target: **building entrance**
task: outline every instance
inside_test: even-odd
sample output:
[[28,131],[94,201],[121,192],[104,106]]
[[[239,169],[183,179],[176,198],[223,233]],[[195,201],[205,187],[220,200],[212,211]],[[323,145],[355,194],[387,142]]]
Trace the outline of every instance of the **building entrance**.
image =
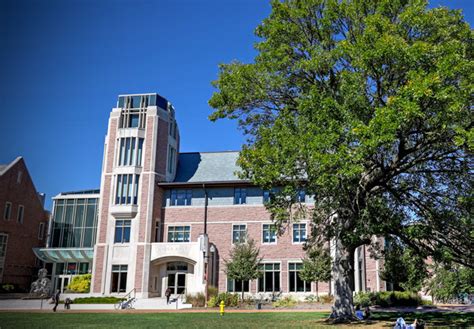
[[186,292],[186,273],[181,273],[177,272],[175,273],[168,273],[168,288],[170,288],[172,294],[182,294]]

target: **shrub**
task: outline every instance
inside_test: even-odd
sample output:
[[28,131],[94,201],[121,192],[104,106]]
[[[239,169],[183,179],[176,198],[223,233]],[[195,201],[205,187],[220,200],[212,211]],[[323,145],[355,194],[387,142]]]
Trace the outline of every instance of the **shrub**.
[[119,302],[125,300],[125,298],[109,297],[85,297],[83,298],[75,298],[73,301],[74,304],[114,304]]
[[67,287],[68,290],[72,292],[81,293],[88,293],[90,290],[91,278],[91,274],[86,274],[82,275],[78,275],[72,278],[71,282]]
[[305,302],[312,303],[318,302],[320,298],[315,295],[310,295],[305,297]]
[[281,307],[286,308],[295,306],[297,304],[296,300],[292,299],[294,298],[290,296],[285,296],[287,297],[282,298],[277,301],[272,303],[273,306],[277,308]]
[[218,306],[217,297],[218,296],[213,296],[209,299],[208,303],[208,307],[216,307]]
[[10,284],[3,284],[2,286],[2,290],[8,293],[8,292],[12,292],[15,288],[14,285]]
[[202,293],[198,293],[194,295],[187,294],[185,297],[186,301],[186,303],[191,304],[192,304],[193,307],[204,307],[206,302],[205,295]]
[[422,304],[421,297],[417,293],[406,291],[402,292],[398,291],[385,291],[376,293],[370,292],[360,292],[355,295],[354,301],[354,305],[358,305],[362,307],[369,306],[377,305],[382,307],[405,306],[418,306]]
[[221,301],[224,301],[225,306],[234,306],[234,307],[239,305],[239,296],[240,295],[231,293],[225,292],[224,293],[220,293],[217,297],[217,306],[219,306]]
[[331,295],[324,295],[319,297],[319,301],[324,304],[332,304],[334,300],[333,296]]
[[209,286],[208,289],[208,296],[209,298],[214,297],[218,295],[218,288],[213,286]]

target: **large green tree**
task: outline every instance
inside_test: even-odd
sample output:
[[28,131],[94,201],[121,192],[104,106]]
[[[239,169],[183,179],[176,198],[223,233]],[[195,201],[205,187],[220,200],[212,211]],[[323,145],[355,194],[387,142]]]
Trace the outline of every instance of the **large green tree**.
[[[273,0],[271,14],[255,29],[259,40],[255,46],[258,53],[253,63],[234,62],[221,65],[218,78],[213,84],[217,89],[208,103],[215,109],[210,119],[228,118],[237,119],[248,139],[240,155],[239,163],[243,170],[242,175],[263,188],[282,187],[267,206],[277,223],[311,213],[314,227],[310,242],[317,245],[331,240],[334,258],[332,267],[335,286],[334,316],[338,321],[353,319],[352,287],[354,250],[359,246],[373,242],[372,236],[395,236],[422,255],[446,255],[467,266],[473,267],[474,233],[470,204],[472,200],[472,149],[474,136],[472,118],[473,72],[473,33],[460,12],[443,8],[428,9],[426,0]],[[297,211],[305,208],[294,204],[299,188],[315,195],[315,211]]]

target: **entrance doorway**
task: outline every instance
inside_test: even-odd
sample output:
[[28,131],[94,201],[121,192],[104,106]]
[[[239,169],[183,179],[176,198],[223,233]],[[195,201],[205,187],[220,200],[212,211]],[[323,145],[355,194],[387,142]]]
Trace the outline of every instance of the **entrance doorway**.
[[176,272],[178,273],[169,273],[168,276],[168,288],[170,288],[172,294],[181,294],[185,293],[186,289],[186,273],[182,273]]
[[60,293],[64,293],[72,278],[72,275],[59,275],[57,278],[56,285],[56,289],[58,289],[62,292]]

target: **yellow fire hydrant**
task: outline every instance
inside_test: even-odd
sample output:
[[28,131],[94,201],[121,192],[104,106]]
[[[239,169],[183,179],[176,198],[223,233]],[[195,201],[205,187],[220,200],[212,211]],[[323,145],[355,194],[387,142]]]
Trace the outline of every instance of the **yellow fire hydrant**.
[[224,301],[221,301],[220,306],[220,315],[223,316],[225,311],[225,305]]

